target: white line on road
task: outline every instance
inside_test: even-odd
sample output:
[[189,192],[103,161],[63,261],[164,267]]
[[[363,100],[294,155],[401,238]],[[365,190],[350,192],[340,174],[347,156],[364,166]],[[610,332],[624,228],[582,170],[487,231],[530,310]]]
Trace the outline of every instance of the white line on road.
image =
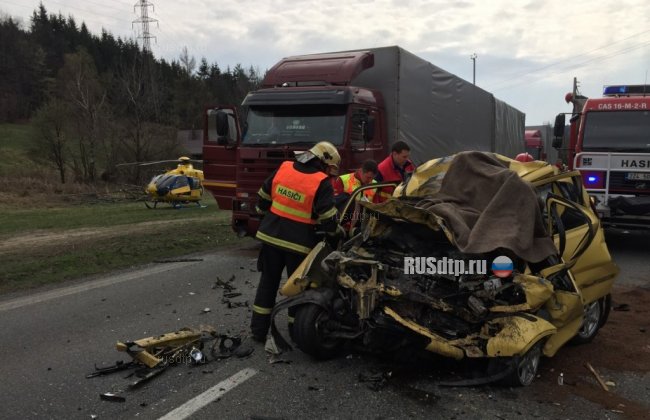
[[11,300],[0,304],[0,312],[50,300],[61,297],[70,295],[127,281],[141,278],[187,265],[192,263],[176,263],[172,264],[164,264],[160,266],[145,269],[88,282],[78,285],[60,288],[50,291]]
[[197,396],[163,416],[158,420],[179,420],[186,419],[194,413],[242,383],[249,379],[258,372],[251,368],[247,368],[240,371]]

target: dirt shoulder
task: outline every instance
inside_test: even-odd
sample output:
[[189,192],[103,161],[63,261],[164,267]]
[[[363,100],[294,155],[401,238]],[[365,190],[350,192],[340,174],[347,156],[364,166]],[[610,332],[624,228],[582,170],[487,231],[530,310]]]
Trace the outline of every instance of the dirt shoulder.
[[[616,285],[612,291],[613,309],[606,324],[591,343],[584,345],[567,345],[561,349],[555,357],[546,360],[540,369],[541,376],[531,387],[531,399],[552,403],[563,403],[572,396],[578,396],[597,404],[604,409],[627,418],[644,418],[650,410],[647,399],[650,386],[650,287],[639,287]],[[610,382],[609,391],[604,391],[585,366],[589,362],[605,380]],[[562,372],[565,386],[559,386],[556,379]]]

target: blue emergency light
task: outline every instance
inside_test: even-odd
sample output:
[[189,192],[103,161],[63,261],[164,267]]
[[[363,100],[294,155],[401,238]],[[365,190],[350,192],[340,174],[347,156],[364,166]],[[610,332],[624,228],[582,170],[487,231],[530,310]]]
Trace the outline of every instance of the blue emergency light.
[[588,176],[587,179],[588,183],[595,183],[599,180],[598,179],[596,176],[590,175],[592,176]]
[[603,96],[645,96],[650,94],[650,85],[612,85],[610,86],[604,86],[603,91]]
[[624,85],[616,85],[614,86],[605,86],[603,91],[603,95],[616,95],[627,94],[628,92],[628,86]]

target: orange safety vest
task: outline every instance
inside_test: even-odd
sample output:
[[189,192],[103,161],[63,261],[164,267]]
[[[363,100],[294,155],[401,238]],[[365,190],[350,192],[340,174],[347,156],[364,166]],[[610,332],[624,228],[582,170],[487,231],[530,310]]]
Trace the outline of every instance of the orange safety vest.
[[[352,194],[356,189],[362,186],[360,181],[355,175],[355,173],[350,173],[339,176],[344,186],[344,192],[348,194]],[[372,201],[375,194],[375,189],[368,189],[363,193],[368,200]],[[376,183],[376,181],[372,179],[372,183]]]
[[312,217],[314,199],[319,186],[322,181],[328,177],[324,172],[318,172],[311,174],[306,174],[298,171],[293,168],[294,162],[290,161],[284,161],[273,178],[271,196],[272,202],[270,211],[279,216],[298,222],[308,224],[315,224],[316,222]]

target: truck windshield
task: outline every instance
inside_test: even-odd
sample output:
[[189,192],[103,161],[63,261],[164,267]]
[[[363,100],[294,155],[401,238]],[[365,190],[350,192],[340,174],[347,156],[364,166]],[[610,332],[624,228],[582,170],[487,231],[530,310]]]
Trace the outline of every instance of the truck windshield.
[[331,105],[262,106],[256,106],[249,109],[247,119],[247,127],[243,137],[242,143],[246,145],[310,144],[325,140],[337,145],[343,144],[346,115],[346,105],[335,106]]
[[650,111],[642,110],[640,111],[620,111],[590,112],[586,113],[582,149],[586,151],[650,151]]

